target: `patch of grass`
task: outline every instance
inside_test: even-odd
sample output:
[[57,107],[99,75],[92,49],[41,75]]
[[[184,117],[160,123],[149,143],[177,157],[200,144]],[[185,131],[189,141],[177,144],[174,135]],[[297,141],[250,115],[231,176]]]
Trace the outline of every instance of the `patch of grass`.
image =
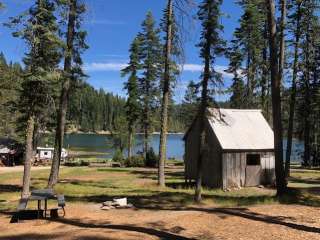
[[[183,168],[179,168],[175,167],[166,169],[166,177],[167,187],[161,188],[157,186],[157,169],[135,168],[115,168],[63,167],[60,172],[60,181],[55,188],[56,192],[66,195],[67,202],[84,202],[99,203],[117,197],[128,197],[130,202],[139,208],[160,209],[183,209],[193,204],[194,187],[184,184]],[[320,206],[320,200],[319,196],[320,190],[319,171],[305,172],[299,170],[299,172],[293,172],[290,181],[290,192],[285,196],[279,199],[275,196],[276,192],[274,189],[262,188],[245,188],[228,192],[225,192],[220,189],[203,188],[203,204],[213,204],[220,207],[224,207],[247,206],[257,204],[268,204],[280,202],[286,204],[300,204],[312,206]],[[14,210],[20,195],[22,173],[7,173],[0,175],[0,211],[9,209]],[[33,189],[46,188],[49,170],[33,170],[32,173],[31,185]]]

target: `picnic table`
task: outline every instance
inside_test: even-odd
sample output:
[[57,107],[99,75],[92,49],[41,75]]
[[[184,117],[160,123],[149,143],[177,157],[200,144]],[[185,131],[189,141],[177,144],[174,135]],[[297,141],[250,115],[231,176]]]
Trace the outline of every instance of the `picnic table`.
[[[47,205],[48,200],[52,199],[56,199],[58,203],[58,207],[62,208],[65,216],[65,211],[64,206],[65,208],[65,202],[64,195],[58,195],[54,193],[53,189],[38,189],[40,190],[35,190],[31,191],[31,195],[27,198],[21,199],[19,202],[18,208],[18,212],[21,212],[25,210],[29,201],[38,201],[37,211],[38,217],[39,219],[40,217],[40,213],[44,212],[44,217],[42,214],[42,217],[47,218],[48,204]],[[44,203],[44,210],[42,210],[42,200]],[[57,207],[55,210],[58,211]]]
[[31,191],[31,196],[27,199],[30,201],[38,201],[38,218],[42,207],[42,206],[41,202],[44,201],[44,218],[46,218],[47,214],[47,201],[50,199],[57,199],[57,197],[53,190],[54,189],[38,189],[40,190],[35,190]]

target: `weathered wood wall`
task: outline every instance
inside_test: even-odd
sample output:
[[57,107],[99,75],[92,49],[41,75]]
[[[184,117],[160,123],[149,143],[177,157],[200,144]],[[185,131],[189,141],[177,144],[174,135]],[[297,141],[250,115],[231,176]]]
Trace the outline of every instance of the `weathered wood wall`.
[[196,179],[196,174],[198,154],[198,149],[199,145],[198,138],[199,124],[197,120],[196,122],[194,122],[186,137],[185,142],[185,153],[184,157],[185,165],[185,178],[189,180],[194,179]]
[[211,127],[208,126],[206,129],[207,129],[206,134],[206,146],[205,157],[203,161],[203,182],[206,186],[214,188],[217,187],[221,187],[222,185],[222,175],[221,148],[217,138],[216,137]]
[[223,185],[223,189],[238,187],[244,186],[245,182],[245,173],[246,161],[246,157],[245,153],[223,153],[222,156],[222,171]]
[[223,184],[222,186],[224,189],[238,187],[244,187],[246,184],[246,166],[247,168],[246,159],[246,154],[259,154],[260,156],[261,173],[257,182],[261,184],[273,184],[275,179],[274,162],[274,152],[243,152],[241,153],[235,152],[231,153],[222,153],[222,174]]
[[[203,175],[203,184],[209,187],[221,187],[224,189],[238,187],[242,187],[255,185],[263,185],[274,184],[275,180],[275,175],[274,152],[256,152],[252,151],[248,152],[235,152],[237,151],[223,153],[219,143],[212,129],[207,121],[206,134],[206,144],[203,162],[202,177]],[[184,158],[185,164],[185,179],[192,180],[196,179],[198,154],[198,150],[199,144],[198,139],[199,123],[195,122],[185,138],[185,154]],[[247,168],[247,154],[260,154],[260,163],[261,167],[260,174],[257,174],[257,178],[250,176],[250,181],[246,181],[246,171],[251,172],[248,170],[255,170],[253,166],[252,169]]]
[[[206,143],[203,161],[202,178],[203,176],[203,184],[210,187],[221,187],[222,183],[222,175],[221,171],[222,167],[221,160],[221,149],[218,141],[207,121],[206,132]],[[196,174],[198,155],[198,149],[199,145],[198,138],[198,131],[199,127],[198,123],[194,123],[193,127],[190,130],[185,140],[185,154],[184,158],[185,164],[185,177],[188,179],[196,179]]]
[[272,152],[261,153],[261,160],[262,172],[263,170],[262,176],[261,183],[266,185],[269,184],[273,185],[275,182],[275,160],[274,153]]

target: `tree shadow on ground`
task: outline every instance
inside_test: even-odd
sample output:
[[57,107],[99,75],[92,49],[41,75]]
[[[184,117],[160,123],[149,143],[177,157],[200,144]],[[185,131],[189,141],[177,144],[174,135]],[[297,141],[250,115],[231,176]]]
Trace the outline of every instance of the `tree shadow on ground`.
[[24,234],[12,235],[0,236],[0,240],[6,240],[10,239],[19,240],[23,240],[27,239],[38,240],[38,239],[45,240],[54,239],[59,237],[63,237],[62,234],[39,234],[32,233],[28,234]]
[[99,224],[92,222],[85,222],[79,219],[72,219],[60,218],[52,221],[83,228],[98,229],[104,229],[117,230],[133,232],[141,233],[146,234],[153,236],[158,237],[161,239],[184,240],[190,240],[193,238],[189,238],[178,235],[170,232],[158,230],[157,229],[144,227],[133,225],[129,225],[103,224]]
[[305,188],[288,188],[287,193],[284,195],[278,198],[278,201],[283,204],[297,204],[306,206],[319,207],[320,207],[320,199],[319,195],[320,191],[320,187],[307,187]]
[[235,216],[255,221],[264,222],[264,223],[273,224],[284,226],[297,230],[314,233],[320,233],[320,228],[289,222],[287,221],[295,221],[296,219],[291,217],[283,216],[271,216],[258,213],[247,210],[249,209],[243,208],[214,208],[210,209],[200,208],[190,208],[186,210],[197,211],[198,211],[210,213],[217,213],[230,216]]
[[[174,199],[172,199],[173,196],[169,193],[160,193],[147,197],[130,197],[129,201],[133,203],[137,208],[136,210],[144,209],[156,211],[162,210],[185,211],[189,211],[204,212],[212,214],[217,214],[220,218],[225,218],[229,216],[235,216],[251,220],[256,221],[284,226],[297,230],[302,231],[314,233],[320,233],[320,228],[305,225],[301,224],[295,223],[296,219],[292,217],[284,216],[271,216],[254,212],[249,210],[248,208],[206,208],[199,206],[188,206],[184,203],[180,202],[182,200],[188,199],[192,202],[193,195],[184,193],[181,193],[181,196]],[[78,198],[72,199],[76,201],[82,200],[94,202],[100,202],[109,197],[104,195],[99,196],[85,197],[85,199],[80,199]],[[108,225],[111,226],[115,226],[115,229],[126,230],[126,228],[130,229],[134,230],[135,227],[132,229],[132,226],[123,226],[117,227],[117,225]],[[178,193],[172,193],[176,196]],[[70,223],[75,224],[72,220]],[[91,227],[99,227],[94,225]],[[228,197],[231,198],[238,198],[236,197]],[[144,229],[140,229],[141,231]]]
[[[23,233],[25,234],[10,235],[0,236],[0,240],[6,240],[10,239],[19,240],[27,240],[25,239],[40,240],[62,239],[66,238],[65,233],[55,234],[43,234],[29,233],[31,234]],[[71,238],[71,239],[82,240],[117,240],[118,238],[103,237],[86,235],[79,235],[81,236],[76,236],[73,238]],[[68,238],[69,240],[70,238],[70,236],[69,235]]]
[[20,185],[13,185],[5,184],[1,184],[0,187],[0,193],[7,193],[16,192],[20,192],[22,188]]
[[[159,192],[155,191],[142,195],[140,190],[133,190],[124,195],[117,195],[117,197],[124,197],[128,198],[128,202],[133,204],[137,209],[162,210],[166,210],[177,209],[181,210],[185,209],[190,205],[194,203],[194,197],[193,193],[183,192]],[[260,203],[273,201],[275,197],[269,195],[249,196],[224,196],[216,194],[203,194],[203,199],[206,200],[206,199],[211,200],[216,203],[222,204],[226,204],[236,206],[246,206]],[[73,196],[66,195],[66,200],[72,202],[83,202],[102,203],[106,201],[111,200],[116,196],[103,194],[101,195]]]
[[[157,169],[155,168],[151,168],[149,169],[141,169],[131,170],[130,173],[138,176],[139,178],[157,180]],[[182,169],[177,169],[168,168],[166,171],[165,176],[166,174],[166,179],[184,179],[184,172],[180,170]]]
[[289,179],[291,183],[295,183],[310,184],[319,184],[320,186],[320,177],[318,178],[300,178],[290,177],[290,179]]
[[290,168],[290,169],[297,170],[301,170],[306,171],[304,170],[319,171],[320,169],[320,167],[311,167],[311,168],[300,166],[291,165]]

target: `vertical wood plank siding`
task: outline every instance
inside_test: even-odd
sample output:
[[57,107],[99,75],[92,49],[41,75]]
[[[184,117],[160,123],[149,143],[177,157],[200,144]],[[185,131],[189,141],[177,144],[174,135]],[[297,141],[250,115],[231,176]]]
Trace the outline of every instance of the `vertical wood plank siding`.
[[[261,174],[260,179],[255,179],[262,185],[274,184],[275,180],[275,171],[274,169],[275,165],[274,152],[256,152],[252,151],[248,152],[234,152],[223,152],[219,143],[211,127],[209,127],[209,123],[207,123],[206,132],[206,138],[205,157],[203,160],[203,184],[209,187],[226,189],[229,188],[244,187],[246,183],[247,154],[259,154],[260,156]],[[186,179],[193,180],[196,178],[196,172],[198,153],[198,141],[197,134],[199,127],[198,123],[194,123],[193,127],[189,131],[185,139],[185,155],[184,159],[185,163],[185,175]]]

